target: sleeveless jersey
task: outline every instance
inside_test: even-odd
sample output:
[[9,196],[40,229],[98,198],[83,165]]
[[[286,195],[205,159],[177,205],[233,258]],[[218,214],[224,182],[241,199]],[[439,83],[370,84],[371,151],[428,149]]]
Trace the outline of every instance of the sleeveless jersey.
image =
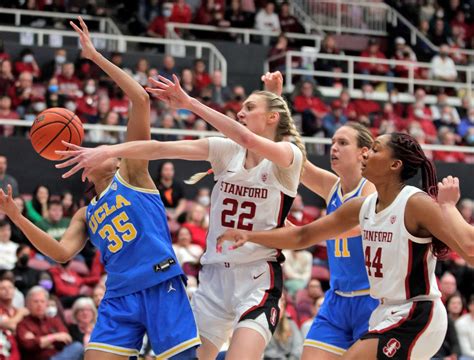
[[380,212],[376,214],[377,193],[370,194],[362,205],[359,216],[362,232],[366,268],[369,278],[372,297],[389,301],[399,302],[417,300],[427,300],[436,299],[441,296],[437,286],[435,274],[436,259],[431,250],[431,244],[432,238],[419,238],[410,234],[405,226],[405,208],[410,197],[422,191],[416,187],[405,186],[391,204]]
[[101,259],[107,273],[106,290],[105,298],[127,295],[153,286],[182,273],[172,248],[165,210],[158,191],[156,190],[138,188],[127,184],[117,171],[109,186],[98,198],[94,198],[88,206],[86,212],[87,229],[90,239],[101,252]]
[[[368,295],[369,283],[364,265],[364,260],[360,230],[356,229],[346,233],[344,238],[340,238],[332,239],[327,241],[327,252],[330,271],[330,286],[333,290],[337,290],[347,292],[361,291],[366,290]],[[366,179],[362,178],[357,187],[352,191],[342,196],[340,178],[336,183],[331,191],[327,205],[327,215],[338,209],[343,203],[353,198],[361,196],[362,189],[366,183]]]
[[[265,158],[256,166],[250,169],[245,169],[246,149],[229,139],[217,138],[209,138],[209,159],[213,169],[216,182],[212,191],[211,198],[209,231],[207,237],[207,249],[201,260],[202,264],[222,263],[224,262],[236,264],[250,263],[261,260],[274,261],[283,259],[280,251],[249,242],[235,250],[229,250],[230,242],[224,242],[222,253],[216,253],[216,238],[229,228],[234,228],[252,231],[269,230],[283,225],[297,191],[302,163],[302,153],[295,145],[291,144],[294,155],[293,161],[289,168],[282,169]],[[282,181],[289,185],[284,186]]]

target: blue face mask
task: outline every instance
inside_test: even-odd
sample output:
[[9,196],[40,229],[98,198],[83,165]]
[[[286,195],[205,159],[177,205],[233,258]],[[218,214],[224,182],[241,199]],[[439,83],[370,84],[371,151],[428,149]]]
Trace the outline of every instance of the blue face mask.
[[48,88],[49,92],[52,93],[57,93],[59,88],[58,85],[50,85]]
[[466,140],[467,144],[472,146],[473,144],[474,146],[474,134],[471,134],[467,136]]

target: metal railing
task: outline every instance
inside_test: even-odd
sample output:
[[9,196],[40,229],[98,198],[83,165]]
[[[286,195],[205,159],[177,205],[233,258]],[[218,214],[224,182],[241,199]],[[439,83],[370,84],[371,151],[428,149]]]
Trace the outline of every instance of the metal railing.
[[335,0],[332,1],[294,0],[295,3],[314,19],[317,25],[320,30],[337,33],[344,33],[363,34],[377,36],[383,36],[387,35],[387,30],[386,26],[390,7],[383,3],[347,1]]
[[[76,19],[79,14],[73,13],[61,13],[42,11],[25,10],[21,9],[16,9],[0,8],[0,14],[11,14],[14,18],[14,26],[26,26],[22,22],[22,18],[27,17],[31,19],[31,17],[40,18],[63,19],[69,20]],[[122,34],[118,27],[112,19],[108,17],[101,17],[81,14],[83,19],[88,22],[97,22],[99,31],[103,33],[118,35]]]
[[[151,133],[154,134],[173,135],[180,136],[191,136],[199,138],[202,138],[214,136],[225,136],[219,132],[213,131],[201,131],[177,129],[165,129],[155,128],[151,127]],[[460,146],[453,146],[433,144],[423,144],[421,145],[424,150],[437,151],[453,151],[474,154],[474,147]],[[122,133],[127,131],[127,126],[118,126],[95,124],[83,124],[83,126],[86,131],[93,130],[100,130],[114,132],[120,132]],[[33,121],[20,120],[0,119],[0,126],[7,125],[7,126],[24,127],[31,127]],[[302,141],[306,145],[312,144],[317,145],[329,145],[333,142],[330,138],[302,137]]]
[[[397,27],[400,23],[404,26],[409,34],[409,42],[413,47],[420,41],[424,43],[435,53],[439,52],[439,47],[435,45],[415,26],[411,23],[395,9],[383,2],[369,2],[363,1],[359,2],[352,0],[328,0],[324,1],[318,0],[294,0],[294,4],[314,19],[317,27],[322,30],[337,33],[342,33],[361,34],[375,36],[388,36],[387,24],[390,23],[393,27]],[[469,56],[474,56],[474,50],[464,49],[455,49],[458,54]]]
[[[176,56],[192,56],[196,58],[201,58],[208,59],[209,63],[209,71],[222,70],[222,81],[225,86],[227,83],[227,61],[219,50],[212,43],[197,41],[190,41],[171,39],[162,39],[133,36],[91,33],[92,40],[97,48],[101,50],[127,52],[129,43],[136,45],[138,44],[161,45],[166,47],[166,53]],[[79,47],[79,40],[77,34],[73,31],[49,29],[42,29],[21,27],[19,28],[8,26],[0,26],[0,33],[5,32],[16,33],[20,37],[26,33],[34,37],[32,45],[43,46],[54,37],[60,36],[66,38],[75,38]],[[189,52],[188,49],[193,49],[194,53]]]
[[[244,44],[249,44],[251,40],[252,36],[276,38],[282,33],[278,31],[265,31],[247,28],[223,27],[193,24],[187,24],[170,22],[166,24],[168,37],[172,36],[176,36],[177,32],[176,30],[183,30],[183,29],[209,32],[216,33],[227,33],[236,35],[240,35]],[[288,39],[299,40],[305,40],[314,42],[314,47],[320,50],[321,40],[322,40],[320,36],[312,34],[290,33],[285,33],[285,35]]]
[[[277,55],[266,60],[264,71],[268,71],[270,62],[284,58],[286,66],[284,71],[286,91],[291,92],[294,88],[292,81],[294,75],[300,75],[310,77],[318,77],[344,79],[347,80],[348,89],[352,91],[355,87],[355,81],[359,80],[363,81],[382,82],[401,84],[407,85],[409,93],[414,93],[416,86],[423,86],[461,89],[465,89],[467,97],[472,97],[474,93],[473,87],[474,73],[474,67],[456,66],[458,74],[458,78],[465,78],[464,82],[458,80],[457,82],[426,79],[421,79],[416,77],[416,70],[421,68],[428,69],[432,68],[430,63],[413,62],[388,59],[371,58],[352,56],[315,53],[310,55],[313,61],[319,58],[339,61],[345,65],[346,72],[337,73],[330,71],[311,70],[292,67],[293,62],[304,57],[308,57],[308,53],[299,51],[289,51],[284,54]],[[408,68],[408,78],[389,76],[361,74],[357,72],[357,63],[365,63],[390,65],[388,66],[393,67],[399,65]]]

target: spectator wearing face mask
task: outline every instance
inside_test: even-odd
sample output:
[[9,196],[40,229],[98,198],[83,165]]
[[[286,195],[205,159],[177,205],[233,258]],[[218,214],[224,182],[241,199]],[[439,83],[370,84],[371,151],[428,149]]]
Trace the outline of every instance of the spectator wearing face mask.
[[45,96],[46,106],[47,108],[56,107],[64,107],[67,99],[64,95],[59,93],[59,86],[57,78],[54,77],[49,80],[48,85]]
[[457,72],[454,61],[449,57],[449,48],[447,44],[441,45],[439,55],[434,56],[431,61],[431,68],[430,77],[435,80],[448,81],[457,81]]
[[81,82],[75,75],[75,65],[71,62],[65,62],[62,66],[60,75],[57,76],[59,88],[59,93],[65,95],[70,99],[74,99],[78,98],[82,96],[81,86]]
[[39,78],[41,72],[39,67],[36,61],[33,53],[31,49],[24,49],[20,54],[20,59],[15,62],[14,67],[15,73],[18,75],[24,72],[28,72],[32,74],[34,78]]
[[78,99],[76,103],[77,103],[76,115],[80,118],[83,123],[86,123],[90,117],[93,117],[97,115],[98,101],[97,88],[95,79],[89,79],[84,82],[83,93],[84,91],[84,96]]
[[28,265],[30,259],[32,250],[28,245],[22,244],[18,248],[16,253],[17,257],[17,261],[13,270],[12,271],[15,277],[15,286],[25,295],[30,288],[36,285],[39,285],[41,273],[42,272],[32,268]]
[[62,66],[67,60],[67,51],[62,48],[56,50],[54,59],[47,63],[41,68],[43,69],[42,78],[45,82],[53,77],[56,77],[60,75],[62,70]]

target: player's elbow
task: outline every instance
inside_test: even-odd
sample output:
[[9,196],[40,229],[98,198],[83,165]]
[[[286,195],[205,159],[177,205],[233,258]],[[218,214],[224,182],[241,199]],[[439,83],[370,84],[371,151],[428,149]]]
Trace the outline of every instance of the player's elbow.
[[249,131],[245,131],[245,133],[240,136],[240,144],[245,148],[250,150],[255,146],[257,142],[256,135],[253,133]]
[[62,264],[66,263],[72,259],[73,257],[73,255],[69,254],[65,251],[61,251],[60,253],[56,254],[53,256],[50,257],[57,262]]
[[142,89],[136,97],[135,96],[133,101],[136,105],[148,107],[150,106],[150,98],[148,93],[143,89]]

